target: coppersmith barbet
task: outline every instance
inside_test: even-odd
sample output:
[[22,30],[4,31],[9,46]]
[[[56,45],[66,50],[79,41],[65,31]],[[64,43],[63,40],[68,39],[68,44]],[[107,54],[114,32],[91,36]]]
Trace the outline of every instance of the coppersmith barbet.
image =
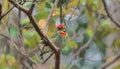
[[[52,36],[51,40],[58,48],[62,49],[66,46],[67,42],[68,39],[67,34],[65,30],[65,26],[63,24],[59,24],[56,28],[57,29],[56,33]],[[43,46],[46,47],[42,49],[42,52],[51,52],[51,50],[52,49],[48,48],[48,46]]]
[[63,24],[59,24],[57,27],[57,31],[55,35],[53,36],[51,40],[52,40],[52,41],[58,48],[62,49],[66,46],[67,42],[67,34],[65,30],[65,26]]
[[[68,55],[70,52],[71,51],[77,48],[78,48],[77,43],[75,41],[71,41],[67,33],[68,32],[67,28],[64,28],[66,27],[62,24],[58,24],[56,28],[57,30],[55,34],[55,35],[52,36],[51,40],[57,47],[61,49],[61,53],[65,55]],[[52,51],[48,46],[45,47],[44,45],[45,49],[42,51],[43,53],[42,55],[41,53],[41,57],[44,53],[53,52]],[[66,33],[66,31],[67,31],[67,32]]]

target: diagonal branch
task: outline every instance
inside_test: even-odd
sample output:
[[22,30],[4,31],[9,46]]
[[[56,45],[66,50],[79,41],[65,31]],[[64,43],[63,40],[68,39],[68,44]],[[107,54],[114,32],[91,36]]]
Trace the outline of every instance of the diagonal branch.
[[31,57],[30,57],[26,54],[20,51],[17,45],[16,46],[16,42],[11,38],[10,37],[9,35],[5,34],[0,32],[0,36],[1,35],[9,40],[12,45],[16,50],[16,51],[26,58],[31,62],[34,64],[35,64],[37,63],[33,60],[32,59]]
[[[44,41],[52,50],[55,54],[56,57],[55,62],[55,69],[60,69],[60,49],[51,41],[49,39],[42,31],[38,26],[37,23],[32,15],[29,11],[30,10],[28,10],[24,8],[20,5],[16,3],[12,0],[8,0],[9,2],[17,8],[22,11],[27,15],[29,19],[36,31],[38,33],[42,40],[44,40]],[[53,14],[49,15],[52,16],[52,15]],[[59,0],[55,0],[57,1]],[[55,9],[55,8],[54,7],[54,9]]]
[[24,57],[28,59],[31,63],[36,64],[36,62],[30,57],[26,54],[20,51],[16,44],[11,40],[10,39],[12,46],[13,44],[13,46],[17,51],[19,53]]
[[0,19],[0,20],[8,14],[14,7],[11,8],[3,14],[1,14]]
[[24,8],[20,5],[15,3],[14,1],[10,0],[8,1],[10,2],[16,7],[22,11],[29,17],[30,21],[34,27],[37,32],[45,42],[45,44],[46,42],[55,53],[56,51],[57,53],[58,49],[55,45],[55,44],[50,41],[48,37],[44,34],[38,26],[34,18],[27,9]]
[[96,29],[98,26],[97,25],[99,24],[95,25],[94,31],[92,36],[85,45],[84,45],[79,49],[77,54],[75,55],[78,56],[81,52],[81,51],[89,47],[90,43],[92,42],[94,38],[96,33]]
[[120,28],[120,24],[112,18],[112,17],[107,8],[107,6],[105,0],[102,0],[103,4],[105,10],[107,15],[110,19],[116,26]]
[[7,0],[15,6],[13,7],[16,7],[26,13],[30,12],[29,11],[29,10],[24,8],[20,5],[16,3],[12,0]]
[[[78,0],[78,2],[74,10],[73,11],[73,12],[69,18],[68,21],[69,24],[69,22],[76,11],[78,6],[79,6],[80,2],[80,0]],[[81,7],[82,8],[79,14],[79,17],[83,11],[83,8]]]
[[[4,14],[1,13],[0,15],[0,20],[2,20],[2,18],[4,18],[9,12],[11,12],[12,9],[13,9],[15,6],[11,7],[8,11],[5,12]],[[23,5],[25,2],[22,3]],[[2,9],[1,9],[1,12],[2,12]],[[21,2],[20,2],[21,3]]]
[[44,64],[47,60],[51,58],[54,53],[52,52],[42,63]]
[[67,66],[66,69],[68,69],[73,60],[78,56],[79,56],[80,53],[84,50],[89,47],[90,43],[92,42],[94,38],[96,33],[96,29],[98,26],[98,24],[95,24],[94,31],[92,36],[88,41],[88,42],[81,47],[78,51],[72,58],[70,62]]
[[120,59],[120,51],[117,56],[112,60],[109,62],[107,62],[101,65],[101,67],[97,69],[104,69],[108,67],[119,59]]

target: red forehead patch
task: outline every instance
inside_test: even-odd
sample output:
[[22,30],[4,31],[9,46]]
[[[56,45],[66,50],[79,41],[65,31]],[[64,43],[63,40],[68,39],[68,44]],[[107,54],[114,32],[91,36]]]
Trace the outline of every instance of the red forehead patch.
[[57,27],[58,28],[62,28],[60,29],[64,28],[64,25],[63,24],[59,24]]

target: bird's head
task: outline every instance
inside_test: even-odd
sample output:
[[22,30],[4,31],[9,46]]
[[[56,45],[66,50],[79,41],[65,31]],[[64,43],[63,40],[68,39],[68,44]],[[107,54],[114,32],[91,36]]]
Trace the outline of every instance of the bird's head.
[[59,24],[57,27],[57,31],[62,37],[66,37],[67,35],[66,31],[65,30],[65,26],[63,24]]

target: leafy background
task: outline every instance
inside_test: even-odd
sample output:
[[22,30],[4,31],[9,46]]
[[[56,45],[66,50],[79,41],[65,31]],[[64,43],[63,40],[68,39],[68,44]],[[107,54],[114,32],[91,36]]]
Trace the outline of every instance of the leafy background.
[[[101,66],[104,62],[108,62],[115,58],[119,52],[120,46],[120,31],[118,27],[109,19],[103,6],[102,0],[80,0],[80,3],[79,0],[61,0],[63,9],[62,14],[63,12],[64,17],[63,19],[65,22],[69,38],[67,42],[67,46],[61,51],[61,66],[60,64],[61,69],[67,69],[65,68],[72,69],[96,69]],[[10,37],[15,41],[17,46],[19,47],[20,43],[23,42],[26,51],[28,52],[33,49],[38,47],[40,45],[41,39],[24,13],[22,11],[20,16],[18,16],[19,10],[15,8],[13,10],[2,19],[2,23],[0,25],[0,69],[22,69],[20,63],[19,56],[13,47],[11,42],[6,36]],[[46,24],[46,20],[51,9],[53,5],[54,0],[43,0],[35,4],[35,8],[33,10],[33,15],[39,27],[43,30],[45,29]],[[54,65],[53,60],[54,62],[55,57],[53,56],[43,65],[41,64],[42,60],[41,56],[39,55],[41,51],[38,51],[30,55],[37,63],[37,65],[33,66],[37,69],[53,69]],[[56,27],[60,22],[60,11],[59,4],[52,15],[52,19],[48,30],[47,35],[50,39],[53,36],[56,31]],[[106,2],[109,11],[114,20],[118,22],[119,24],[120,18],[119,10],[120,4],[119,6],[120,1],[118,0],[106,0]],[[72,58],[78,51],[81,47],[89,41],[89,39],[93,37],[94,36],[94,38],[88,46],[90,46],[89,47],[80,53],[77,57],[72,60]],[[1,2],[3,6],[2,11],[5,12],[11,7],[13,6],[7,1],[9,0],[1,0],[0,2]],[[120,69],[120,61],[118,60],[108,67],[105,69]],[[24,8],[29,8],[32,3],[28,0],[23,5]],[[49,54],[49,53],[43,56],[45,59]],[[21,23],[21,27],[19,27],[19,22]],[[97,28],[93,28],[95,27],[97,23]],[[15,0],[19,2],[21,0]],[[96,31],[95,35],[94,35],[94,31]],[[71,60],[71,64],[69,66],[69,64]],[[28,65],[29,69],[32,69],[29,67]],[[19,37],[22,36],[22,38]]]

